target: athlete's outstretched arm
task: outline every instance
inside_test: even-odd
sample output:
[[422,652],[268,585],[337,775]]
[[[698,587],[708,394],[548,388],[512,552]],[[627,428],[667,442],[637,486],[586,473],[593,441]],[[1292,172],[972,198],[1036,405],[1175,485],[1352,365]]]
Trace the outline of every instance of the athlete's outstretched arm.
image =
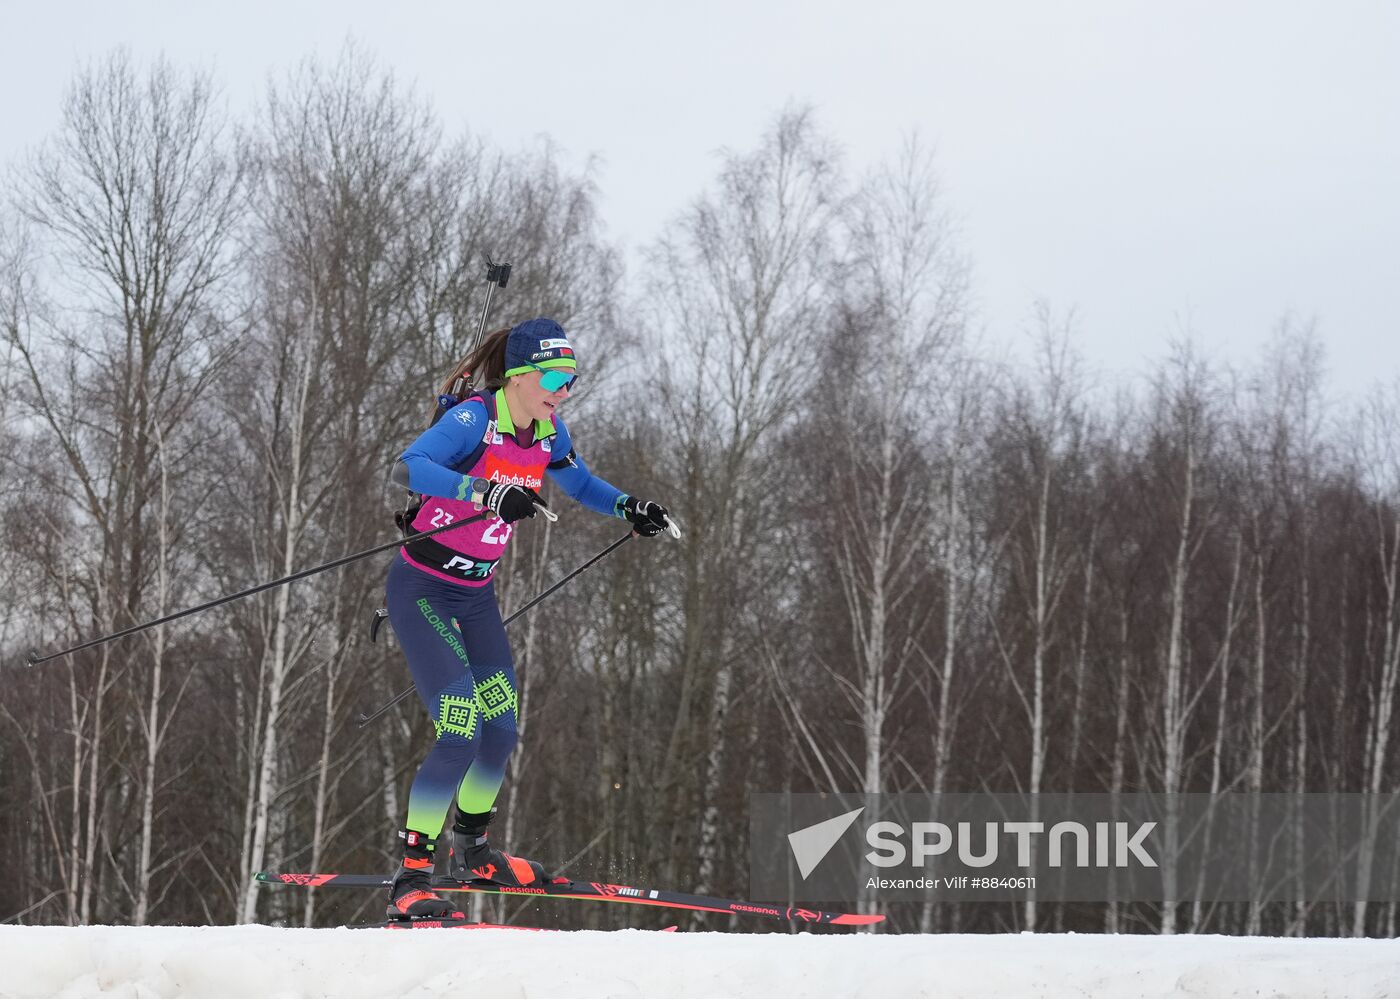
[[623,505],[629,497],[614,486],[590,472],[586,465],[573,448],[570,435],[562,419],[555,417],[556,435],[552,443],[553,453],[558,456],[548,465],[548,472],[552,480],[571,498],[588,508],[606,516],[623,517]]

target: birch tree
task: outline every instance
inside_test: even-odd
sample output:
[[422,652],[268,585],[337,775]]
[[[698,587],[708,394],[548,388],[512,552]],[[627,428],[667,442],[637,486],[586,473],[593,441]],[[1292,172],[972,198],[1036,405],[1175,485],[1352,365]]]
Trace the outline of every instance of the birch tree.
[[[374,535],[364,516],[347,516],[350,495],[382,494],[370,470],[383,471],[376,431],[383,432],[372,401],[379,378],[392,371],[420,253],[422,190],[437,133],[427,111],[351,47],[329,69],[307,62],[284,88],[272,87],[267,106],[267,128],[254,145],[260,165],[257,321],[245,355],[232,418],[244,443],[244,472],[259,502],[246,509],[248,544],[235,564],[248,566],[252,578],[276,578]],[[308,668],[325,668],[328,683],[340,674],[333,668],[348,621],[334,609],[359,606],[371,584],[364,574],[345,574],[279,590],[233,613],[245,617],[254,674],[243,833],[241,921],[253,920],[259,895],[251,874],[262,867],[288,817],[279,796],[289,759],[289,722],[315,698],[298,681]],[[318,812],[324,805],[326,772],[321,771],[314,799]],[[321,688],[321,709],[336,702],[334,686]],[[334,718],[320,715],[321,745]],[[315,646],[323,628],[331,643]]]
[[[236,262],[232,238],[244,195],[243,175],[207,76],[179,72],[160,59],[143,75],[120,51],[80,72],[64,102],[61,132],[17,176],[14,198],[48,251],[71,266],[40,273],[49,307],[25,314],[26,323],[9,326],[9,345],[18,359],[21,403],[60,462],[52,486],[95,543],[54,564],[47,585],[81,597],[84,609],[72,635],[131,625],[149,611],[153,577],[162,571],[161,543],[178,550],[195,505],[178,487],[189,471],[183,463],[197,444],[185,420],[189,406],[216,380],[228,355],[225,289]],[[113,689],[135,684],[149,690],[147,705],[176,702],[173,690],[152,679],[146,662],[105,649],[81,657],[89,680],[72,686],[76,774],[86,785],[86,802],[74,811],[71,850],[82,858],[80,922],[93,918],[98,859],[124,854],[124,843],[107,841],[101,787],[111,762],[103,756],[111,719],[107,698]],[[145,731],[148,750],[144,781],[155,782],[160,728]],[[137,860],[135,895],[149,898],[150,862]],[[162,485],[165,465],[156,458],[160,440],[167,441],[176,477]],[[147,858],[155,828],[142,822],[136,855]],[[116,787],[123,798],[140,800],[153,794],[123,781]],[[180,503],[163,502],[173,489]]]
[[[1400,393],[1393,386],[1375,391],[1367,403],[1355,435],[1354,459],[1358,472],[1369,488],[1371,549],[1369,560],[1379,578],[1379,603],[1363,679],[1365,718],[1360,790],[1371,795],[1397,790],[1393,781],[1387,788],[1387,779],[1393,754],[1397,686],[1400,682],[1400,513],[1400,408]],[[1374,874],[1374,856],[1378,817],[1368,810],[1358,855],[1355,887],[1364,899]],[[1353,937],[1367,934],[1367,904],[1362,900],[1353,904],[1349,930]]]
[[[928,418],[930,403],[960,396],[955,380],[965,371],[960,354],[966,319],[967,267],[952,244],[952,226],[943,209],[931,159],[912,141],[897,162],[872,176],[853,207],[852,258],[847,280],[855,295],[848,304],[836,356],[844,384],[832,386],[826,413],[840,416],[840,423],[829,428],[832,454],[823,464],[835,474],[829,491],[839,518],[832,541],[832,562],[851,624],[854,681],[846,678],[864,743],[859,788],[868,795],[884,790],[885,722],[916,657],[916,645],[934,607],[919,607],[917,580],[926,570],[928,556],[920,535],[933,517],[933,491],[927,488],[931,470],[911,441],[933,451],[944,428]],[[958,466],[954,463],[950,502],[956,504]]]
[[1194,564],[1208,535],[1212,512],[1206,471],[1213,447],[1207,370],[1189,347],[1183,345],[1171,361],[1168,372],[1156,389],[1155,451],[1164,467],[1153,490],[1170,498],[1163,511],[1166,594],[1166,628],[1161,653],[1161,688],[1158,694],[1161,791],[1165,796],[1163,887],[1160,930],[1164,934],[1176,933],[1180,893],[1176,859],[1182,842],[1178,794],[1187,789],[1188,730],[1207,685],[1193,682],[1192,657],[1186,624]]
[[870,796],[888,789],[890,718],[895,706],[908,692],[938,610],[938,588],[927,585],[929,552],[925,533],[934,513],[933,467],[942,448],[944,404],[964,366],[961,354],[966,315],[967,267],[955,248],[953,228],[944,209],[931,157],[912,139],[898,158],[870,175],[846,209],[847,253],[837,322],[831,329],[797,444],[803,456],[802,489],[808,494],[810,562],[818,568],[815,584],[840,596],[811,602],[812,607],[839,607],[839,618],[825,620],[815,630],[830,641],[816,643],[811,656],[845,705],[844,713],[858,735],[849,782],[830,791],[858,790]]
[[[1248,476],[1244,490],[1248,533],[1256,550],[1256,564],[1272,548],[1272,567],[1257,570],[1254,603],[1258,639],[1253,690],[1252,744],[1247,773],[1250,785],[1258,791],[1269,776],[1281,787],[1301,793],[1307,790],[1308,692],[1313,603],[1309,575],[1313,530],[1311,510],[1316,488],[1313,480],[1322,459],[1319,436],[1324,415],[1321,392],[1321,346],[1312,327],[1285,319],[1276,331],[1245,395],[1245,410],[1234,420],[1242,437],[1238,462],[1242,474]],[[1262,921],[1261,907],[1256,901],[1250,908],[1247,931],[1258,932]],[[1273,735],[1288,739],[1286,754],[1267,753],[1267,740]],[[1299,823],[1290,846],[1299,865],[1305,848]],[[1266,776],[1264,760],[1282,755],[1289,763]],[[1287,701],[1267,697],[1271,690],[1288,691]],[[1301,899],[1294,912],[1300,918],[1307,910]],[[1266,658],[1264,635],[1268,635],[1272,654]],[[1264,599],[1266,574],[1272,598]],[[1274,671],[1265,671],[1269,660],[1276,664]]]
[[[1057,321],[1047,304],[1036,306],[1038,371],[1035,384],[1016,393],[1001,421],[997,461],[1007,537],[1008,609],[1016,614],[1014,635],[1024,636],[1026,661],[1022,661],[1021,645],[1006,630],[1007,621],[997,616],[998,644],[1006,676],[1025,715],[1029,738],[1029,756],[1021,789],[1030,799],[1030,822],[1038,821],[1038,796],[1044,785],[1048,748],[1047,715],[1051,693],[1048,684],[1057,664],[1055,656],[1068,645],[1061,613],[1067,588],[1080,561],[1076,529],[1084,486],[1088,417],[1082,396],[1084,390],[1069,337],[1072,315]],[[1024,928],[1034,930],[1037,922],[1035,895],[1032,889],[1023,904]]]
[[674,496],[685,498],[689,513],[677,571],[678,627],[667,637],[677,698],[668,707],[667,733],[656,780],[668,835],[665,873],[675,877],[685,859],[699,855],[700,885],[712,885],[720,814],[717,798],[725,761],[726,720],[734,689],[751,690],[755,677],[745,671],[749,660],[732,607],[747,607],[761,616],[766,572],[740,580],[709,555],[715,551],[749,551],[781,514],[762,500],[778,472],[777,433],[796,416],[795,402],[811,377],[808,361],[813,335],[827,308],[835,222],[841,196],[834,150],[805,110],[781,114],[754,152],[726,154],[714,192],[697,199],[649,252],[651,298],[661,339],[655,346],[661,369],[655,378],[663,400],[662,417],[682,463],[668,463],[661,476]]

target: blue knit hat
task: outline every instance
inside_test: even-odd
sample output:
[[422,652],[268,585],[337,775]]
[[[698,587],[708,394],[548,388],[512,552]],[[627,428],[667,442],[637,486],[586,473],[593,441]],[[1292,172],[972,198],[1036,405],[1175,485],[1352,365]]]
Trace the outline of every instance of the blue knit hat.
[[529,372],[538,368],[548,369],[557,368],[576,370],[577,366],[572,347],[563,328],[554,320],[546,318],[536,318],[522,323],[512,329],[506,341],[504,375],[508,377]]

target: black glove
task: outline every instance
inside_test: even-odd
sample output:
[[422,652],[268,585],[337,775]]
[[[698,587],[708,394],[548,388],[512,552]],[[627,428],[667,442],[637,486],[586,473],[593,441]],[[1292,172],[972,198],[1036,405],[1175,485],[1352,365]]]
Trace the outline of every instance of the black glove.
[[478,501],[497,515],[502,522],[509,523],[535,516],[537,506],[547,506],[546,502],[536,491],[529,487],[513,484],[488,483],[480,493],[481,497]]
[[668,510],[654,501],[641,500],[630,495],[623,504],[623,517],[634,526],[635,533],[644,537],[653,537],[668,528]]

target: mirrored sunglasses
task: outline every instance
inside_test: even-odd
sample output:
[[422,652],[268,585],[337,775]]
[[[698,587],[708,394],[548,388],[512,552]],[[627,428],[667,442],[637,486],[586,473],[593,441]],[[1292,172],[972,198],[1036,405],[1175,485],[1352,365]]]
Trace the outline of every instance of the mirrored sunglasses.
[[536,365],[531,365],[541,372],[540,385],[546,392],[556,392],[566,387],[572,389],[577,381],[577,372],[561,369],[546,369],[540,368]]

